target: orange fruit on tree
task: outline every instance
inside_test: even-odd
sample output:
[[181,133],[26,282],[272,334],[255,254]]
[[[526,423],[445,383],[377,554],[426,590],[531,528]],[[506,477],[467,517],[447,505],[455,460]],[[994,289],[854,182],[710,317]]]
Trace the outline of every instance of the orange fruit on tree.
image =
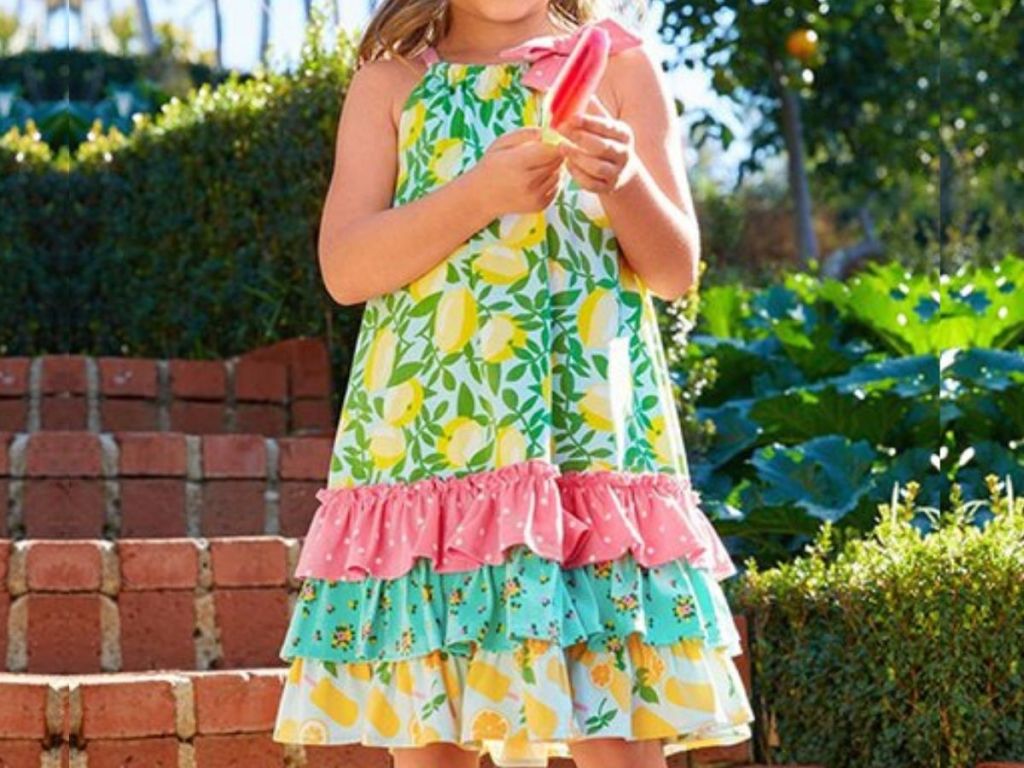
[[818,47],[818,35],[813,29],[801,28],[790,33],[786,40],[786,51],[791,56],[806,64],[813,58],[817,51]]

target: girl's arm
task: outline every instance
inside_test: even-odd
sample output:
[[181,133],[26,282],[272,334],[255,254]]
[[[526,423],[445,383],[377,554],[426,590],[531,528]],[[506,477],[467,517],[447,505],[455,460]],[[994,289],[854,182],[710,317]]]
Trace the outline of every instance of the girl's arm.
[[407,204],[391,208],[398,169],[396,110],[397,95],[410,91],[408,71],[400,61],[374,61],[363,66],[354,74],[345,98],[337,133],[334,167],[320,223],[318,251],[321,274],[329,294],[340,304],[356,304],[407,284],[429,270],[475,232],[489,224],[496,215],[481,193],[479,174],[468,172],[456,177],[433,192]]
[[633,270],[653,293],[667,300],[673,300],[683,295],[697,281],[700,250],[699,230],[685,168],[674,103],[659,65],[649,55],[642,45],[621,52],[610,59],[606,76],[619,120],[631,129],[633,148],[626,153],[625,135],[614,136],[616,119],[597,103],[592,104],[584,118],[598,121],[567,132],[569,139],[593,150],[595,154],[581,160],[585,168],[599,170],[613,166],[597,158],[605,151],[600,144],[602,138],[610,140],[620,151],[619,163],[626,163],[620,174],[621,184],[616,188],[598,193],[624,255]]
[[328,293],[341,304],[356,304],[407,285],[436,265],[499,215],[543,211],[556,196],[562,160],[559,150],[540,141],[540,128],[524,127],[498,136],[470,169],[414,201],[391,208],[398,167],[398,103],[405,103],[411,90],[406,65],[397,60],[367,63],[352,78],[339,124],[334,169],[321,222],[318,259]]

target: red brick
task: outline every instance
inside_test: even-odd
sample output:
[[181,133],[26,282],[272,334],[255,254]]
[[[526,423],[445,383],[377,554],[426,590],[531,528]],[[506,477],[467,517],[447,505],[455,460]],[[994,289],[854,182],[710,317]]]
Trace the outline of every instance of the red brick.
[[102,537],[105,517],[105,498],[103,481],[96,479],[57,478],[29,480],[24,483],[24,517],[25,535],[30,538],[82,539]]
[[235,537],[210,540],[213,581],[216,587],[245,587],[286,585],[288,577],[287,544],[283,538],[265,536],[248,538]]
[[[391,768],[391,761],[386,749],[369,747],[357,744],[352,745],[322,746],[304,746],[307,768]],[[556,768],[554,761],[549,761],[549,768]]]
[[[0,659],[6,660],[8,640],[8,632],[7,630],[11,598],[5,588],[0,593]],[[5,666],[0,666],[0,671],[4,670]]]
[[30,435],[26,449],[26,474],[30,477],[56,476],[61,477],[96,477],[102,474],[102,450],[98,435],[74,431],[41,431]]
[[197,733],[202,734],[218,734],[264,732],[272,732],[283,686],[284,672],[256,673],[245,671],[231,671],[206,674],[193,678],[197,721]]
[[100,401],[99,406],[101,427],[103,431],[152,431],[158,429],[158,404],[153,400],[114,398],[105,398]]
[[304,399],[291,402],[291,432],[298,434],[313,434],[332,435],[336,426],[333,408],[329,400],[311,399]]
[[748,763],[752,758],[751,741],[746,741],[735,745],[697,749],[691,752],[689,765],[693,768],[714,768],[719,766],[740,765]]
[[186,488],[183,479],[155,478],[129,478],[121,480],[120,486],[121,529],[119,535],[123,538],[157,538],[182,537],[187,535],[186,514]]
[[195,594],[190,590],[151,592],[124,592],[119,596],[118,605],[120,614],[122,669],[126,671],[141,671],[155,669],[192,669],[196,662],[194,637],[195,623]]
[[280,405],[265,404],[241,403],[236,406],[235,424],[237,432],[272,437],[278,437],[286,434],[288,430],[288,413],[285,407]]
[[176,477],[186,475],[186,439],[184,434],[153,432],[145,433],[127,432],[116,435],[119,451],[120,475],[125,476],[167,476]]
[[29,392],[28,380],[30,361],[28,357],[0,357],[0,397],[12,397],[25,395]]
[[26,565],[28,586],[30,591],[86,592],[99,590],[102,582],[102,561],[99,543],[94,541],[30,541],[27,546]]
[[0,430],[15,432],[22,432],[27,431],[28,417],[28,399],[16,398],[1,398],[0,403]]
[[96,681],[82,681],[80,688],[82,707],[82,736],[87,740],[109,738],[121,739],[126,738],[175,735],[175,704],[172,678],[141,676],[121,676]]
[[272,741],[269,734],[264,735],[214,735],[198,736],[195,740],[195,764],[204,768],[233,768],[238,765],[248,768],[280,768],[284,763],[283,745]]
[[311,481],[307,482],[292,481],[279,483],[279,528],[281,535],[292,538],[306,535],[314,515],[320,503],[316,497],[316,492],[325,486],[325,481]]
[[215,480],[204,483],[201,490],[202,502],[200,528],[203,536],[255,536],[265,532],[265,485],[264,481],[248,480]]
[[190,360],[174,359],[169,362],[171,393],[174,398],[187,398],[205,400],[225,400],[227,387],[226,369],[223,360]]
[[100,596],[96,594],[28,594],[28,672],[43,674],[79,674],[99,672],[101,643],[100,630]]
[[160,738],[128,739],[117,739],[113,740],[97,739],[92,740],[87,744],[88,768],[178,768],[179,741],[171,736]]
[[257,435],[207,435],[202,440],[202,458],[204,478],[264,478],[267,472],[267,459],[265,439]]
[[264,490],[265,486],[262,480],[211,480],[203,484],[202,490],[203,504],[200,521],[200,528],[203,536],[258,536],[263,534],[266,523]]
[[0,539],[0,589],[6,592],[6,579],[8,567],[11,543],[8,539]]
[[276,402],[281,404],[287,400],[288,392],[288,384],[287,367],[278,363],[256,360],[244,355],[236,363],[234,377],[234,391],[236,401]]
[[9,450],[14,436],[12,432],[6,431],[0,431],[0,476],[7,476],[10,472],[10,467]]
[[42,357],[41,366],[41,392],[45,394],[64,393],[85,394],[87,390],[86,357],[81,355],[48,355]]
[[279,441],[280,455],[280,479],[285,480],[317,480],[326,481],[330,468],[333,441],[326,438],[303,437],[301,438],[284,438]]
[[121,569],[121,591],[167,589],[193,589],[198,581],[199,551],[198,543],[190,538],[170,541],[120,540],[117,545]]
[[97,360],[99,372],[100,392],[105,396],[155,398],[157,394],[157,369],[155,360],[138,358],[101,357]]
[[0,477],[0,538],[7,537],[10,533],[7,528],[7,521],[9,502],[9,480]]
[[48,684],[38,679],[30,682],[13,675],[0,675],[0,721],[2,728],[0,735],[5,739],[42,739],[46,737],[46,707]]
[[734,659],[744,685],[748,696],[752,696],[748,625],[746,617],[737,613],[734,617],[735,624],[740,637],[742,647],[744,651],[742,655]]
[[37,768],[41,765],[43,751],[42,742],[38,740],[9,740],[0,738],[0,768]]
[[221,664],[225,668],[264,667],[280,666],[284,663],[277,657],[281,642],[287,630],[288,616],[287,590],[271,588],[259,589],[224,589],[214,591],[215,608],[220,635],[222,651]]
[[85,430],[88,424],[87,411],[87,404],[85,398],[80,396],[42,396],[40,404],[40,423],[43,430]]
[[276,362],[289,368],[291,397],[330,396],[330,363],[326,345],[323,339],[310,337],[299,337],[282,341],[248,352],[246,358],[267,362]]
[[225,431],[227,409],[223,402],[213,403],[176,400],[171,403],[169,417],[171,430],[191,434],[217,434]]

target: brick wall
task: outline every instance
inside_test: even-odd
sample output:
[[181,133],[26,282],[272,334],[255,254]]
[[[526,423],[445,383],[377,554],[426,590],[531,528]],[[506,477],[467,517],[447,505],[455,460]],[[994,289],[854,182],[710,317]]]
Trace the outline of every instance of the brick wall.
[[224,433],[250,433],[271,436],[295,434],[332,434],[335,426],[331,402],[331,371],[326,347],[320,339],[292,339],[225,360],[167,360],[69,355],[0,358],[0,430],[12,432],[61,431],[170,431],[197,434]]
[[318,505],[314,493],[326,484],[332,441],[327,437],[265,437],[258,435],[191,435],[155,432],[96,433],[75,431],[45,431],[33,433],[0,433],[0,498],[5,502],[0,520],[0,536],[14,538],[135,538],[277,534],[303,536]]

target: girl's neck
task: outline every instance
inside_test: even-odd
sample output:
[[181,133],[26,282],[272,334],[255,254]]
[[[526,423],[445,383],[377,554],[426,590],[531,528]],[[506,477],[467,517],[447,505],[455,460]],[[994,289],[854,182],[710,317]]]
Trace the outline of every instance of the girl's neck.
[[540,12],[512,21],[493,21],[464,13],[451,5],[452,20],[449,31],[435,49],[441,59],[454,63],[481,63],[498,62],[498,52],[536,36],[565,33],[552,23],[545,8]]

